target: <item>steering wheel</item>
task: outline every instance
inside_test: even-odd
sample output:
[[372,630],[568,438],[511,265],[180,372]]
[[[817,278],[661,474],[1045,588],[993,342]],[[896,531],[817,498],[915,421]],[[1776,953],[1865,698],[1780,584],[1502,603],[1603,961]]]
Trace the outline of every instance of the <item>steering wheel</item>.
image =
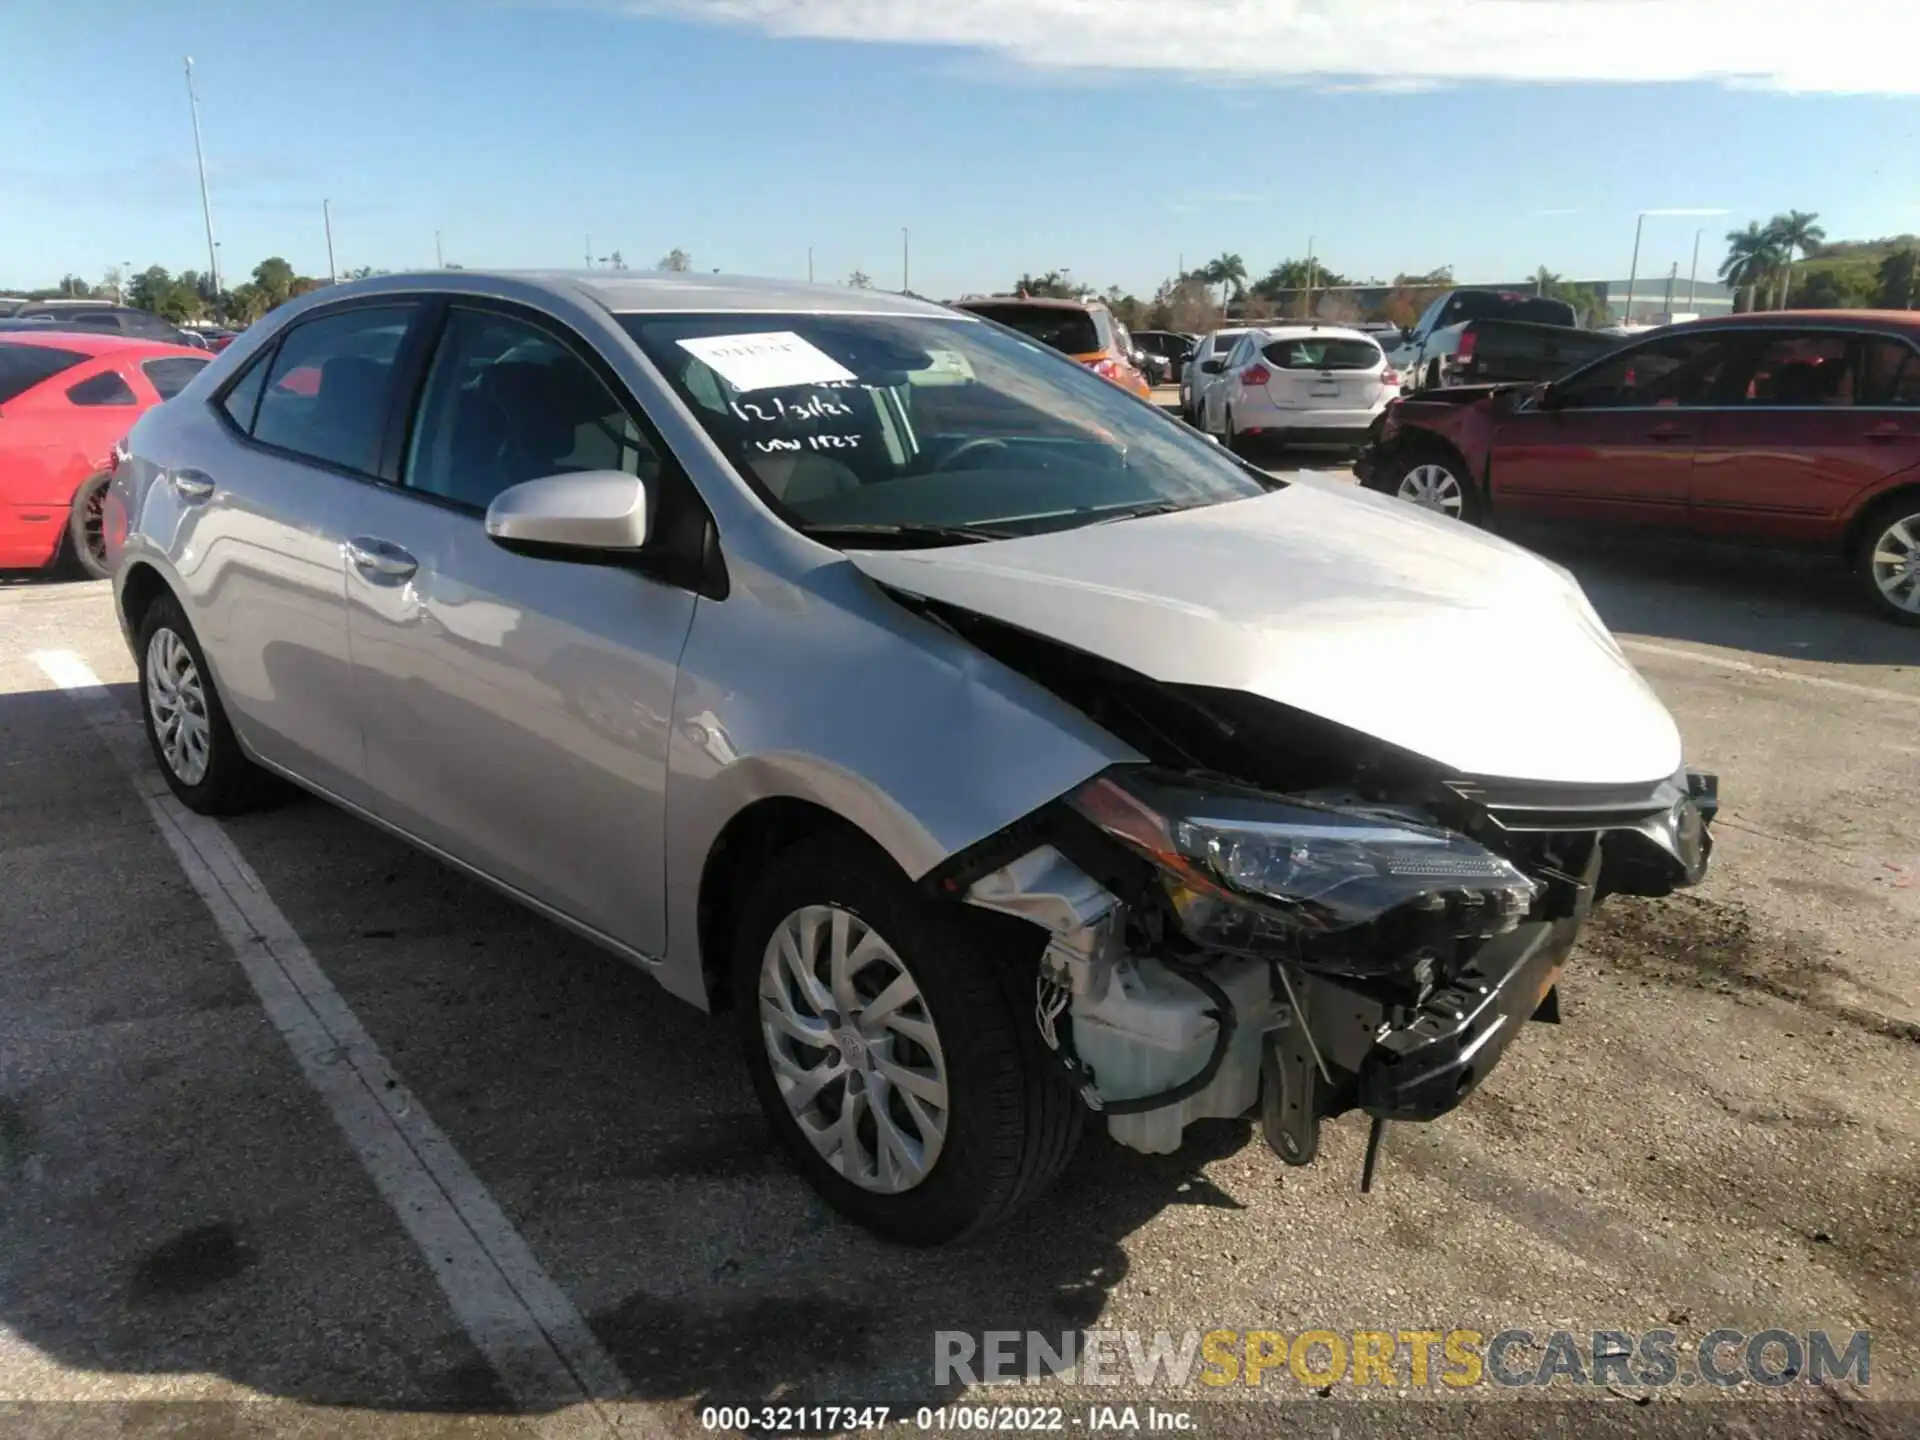
[[977,436],[963,442],[945,455],[934,467],[936,473],[953,469],[961,458],[971,453],[989,449],[1006,450],[1010,448],[1005,440],[998,437],[988,436]]

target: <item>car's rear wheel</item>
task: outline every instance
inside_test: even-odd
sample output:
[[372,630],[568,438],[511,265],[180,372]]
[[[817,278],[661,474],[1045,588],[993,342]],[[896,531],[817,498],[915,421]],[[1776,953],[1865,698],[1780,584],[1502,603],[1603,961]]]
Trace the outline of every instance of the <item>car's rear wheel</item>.
[[1237,455],[1245,456],[1247,452],[1247,441],[1237,430],[1231,408],[1224,410],[1223,431],[1223,445]]
[[1901,624],[1920,625],[1920,495],[1906,495],[1876,511],[1862,530],[1855,566],[1865,581],[1868,597],[1880,614]]
[[104,501],[111,477],[100,473],[88,479],[76,491],[71,503],[67,534],[67,552],[78,567],[91,578],[102,579],[109,577],[104,528]]
[[731,971],[739,1036],[759,1099],[783,1147],[806,1177],[836,1209],[885,1237],[914,1245],[942,1244],[974,1233],[1030,1201],[1065,1167],[1080,1132],[1084,1109],[1046,1053],[1030,1014],[1038,931],[920,895],[883,852],[849,834],[792,848],[770,862],[749,898],[738,930]]
[[164,593],[149,606],[138,629],[137,656],[144,725],[155,757],[171,790],[189,808],[201,814],[224,815],[252,809],[278,790],[273,778],[245,757],[233,732],[199,643],[174,596]]
[[1449,518],[1473,521],[1478,519],[1477,494],[1462,465],[1454,457],[1427,450],[1410,454],[1387,466],[1371,487]]

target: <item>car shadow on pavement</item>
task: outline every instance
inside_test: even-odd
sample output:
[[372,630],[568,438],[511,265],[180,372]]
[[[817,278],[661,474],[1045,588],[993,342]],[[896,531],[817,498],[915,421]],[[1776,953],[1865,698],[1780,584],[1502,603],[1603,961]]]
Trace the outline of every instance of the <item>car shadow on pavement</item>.
[[[1171,1207],[1238,1208],[1203,1170],[1251,1141],[1247,1122],[1198,1125],[1178,1156],[1138,1156],[1092,1132],[1066,1177],[1030,1209],[970,1244],[929,1253],[884,1243],[836,1216],[784,1161],[756,1107],[730,1024],[671,999],[645,975],[358,819],[299,795],[269,810],[225,823],[229,835],[399,1077],[483,1182],[625,1374],[633,1399],[688,1403],[940,1404],[962,1388],[934,1378],[936,1332],[1041,1331],[1051,1348],[1097,1322],[1130,1269],[1126,1238]],[[0,733],[47,772],[39,790],[6,798],[3,859],[35,906],[10,933],[1,989],[0,1131],[0,1326],[67,1371],[136,1377],[214,1376],[267,1396],[374,1411],[508,1413],[514,1402],[458,1326],[423,1263],[262,1013],[246,977],[128,787],[56,692],[0,697]],[[133,686],[113,685],[113,698],[133,714]]]
[[1920,631],[1875,616],[1861,592],[1861,582],[1833,557],[1786,553],[1682,539],[1618,533],[1574,535],[1567,530],[1515,525],[1500,528],[1503,535],[1573,570],[1606,624],[1615,632],[1711,645],[1782,658],[1846,664],[1906,666],[1920,664]]

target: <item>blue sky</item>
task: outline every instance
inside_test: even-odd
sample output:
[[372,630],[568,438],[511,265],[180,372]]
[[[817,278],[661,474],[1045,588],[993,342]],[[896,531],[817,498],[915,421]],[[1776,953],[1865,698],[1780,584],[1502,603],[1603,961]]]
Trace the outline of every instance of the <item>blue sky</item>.
[[[1920,96],[1834,93],[1920,87],[1904,65],[1809,44],[1815,13],[1769,0],[1746,0],[1742,24],[1720,30],[1728,0],[1473,0],[1447,7],[1420,0],[1112,0],[1090,9],[1068,0],[631,0],[570,4],[343,0],[285,8],[240,0],[15,0],[0,18],[10,77],[0,97],[0,285],[42,285],[123,262],[204,268],[207,260],[181,60],[194,55],[220,254],[230,284],[268,253],[324,275],[323,197],[332,200],[339,265],[404,269],[434,264],[437,229],[449,260],[475,267],[580,265],[587,240],[642,267],[677,245],[702,269],[805,277],[809,243],[822,281],[862,268],[885,287],[901,284],[901,226],[910,228],[913,288],[936,296],[1005,286],[1023,269],[1069,268],[1076,278],[1148,292],[1179,263],[1235,250],[1256,274],[1314,241],[1323,260],[1361,278],[1452,263],[1461,279],[1514,277],[1542,263],[1575,277],[1624,276],[1639,210],[1702,208],[1726,215],[1649,217],[1640,273],[1687,272],[1695,229],[1704,226],[1703,277],[1720,261],[1723,231],[1790,206],[1817,211],[1834,239],[1920,230]],[[1853,38],[1885,29],[1844,13],[1878,0],[1827,0],[1819,32]]]

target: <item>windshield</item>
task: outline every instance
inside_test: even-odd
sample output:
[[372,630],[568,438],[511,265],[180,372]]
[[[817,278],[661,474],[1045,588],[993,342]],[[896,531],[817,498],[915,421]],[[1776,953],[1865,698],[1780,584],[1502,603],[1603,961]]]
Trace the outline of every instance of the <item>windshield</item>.
[[1104,348],[1093,313],[1082,308],[1026,304],[997,304],[970,302],[963,307],[972,313],[1006,326],[1042,344],[1068,355],[1092,354]]
[[942,543],[1063,529],[1137,512],[1192,508],[1256,495],[1281,485],[1106,380],[1015,335],[958,317],[726,313],[711,315],[627,315],[619,317],[744,478],[799,528],[827,537],[847,527],[898,528],[897,543]]
[[19,344],[0,344],[0,404],[10,401],[51,377],[77,365],[87,358],[83,353],[46,346]]

